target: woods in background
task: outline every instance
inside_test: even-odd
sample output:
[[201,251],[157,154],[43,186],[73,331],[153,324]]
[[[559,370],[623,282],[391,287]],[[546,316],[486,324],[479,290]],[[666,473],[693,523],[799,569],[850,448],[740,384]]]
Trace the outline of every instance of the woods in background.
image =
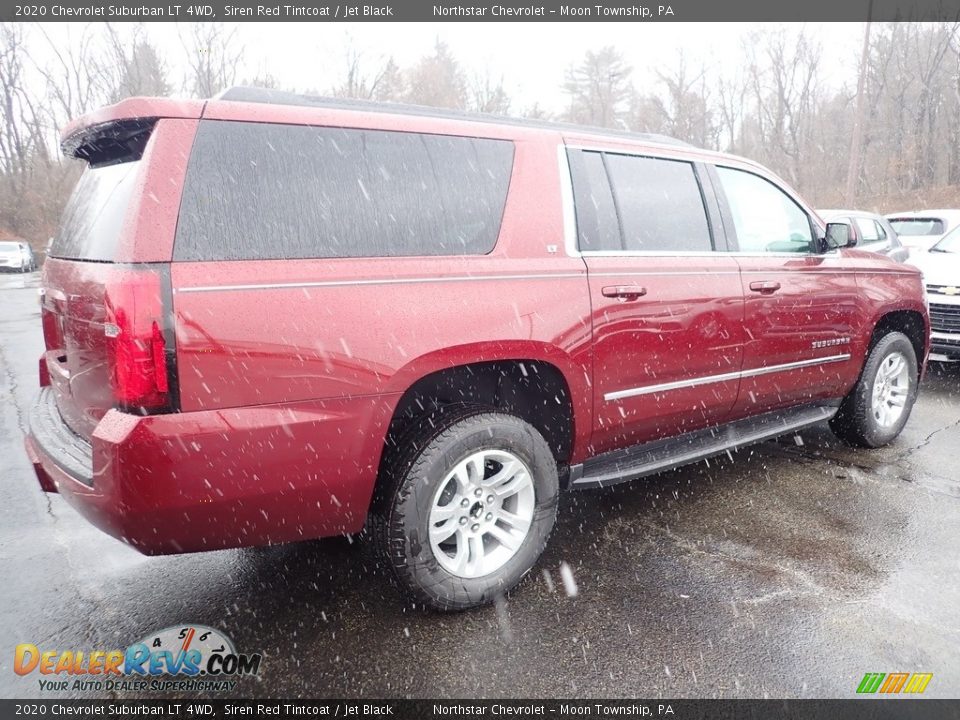
[[[596,48],[570,64],[563,84],[564,108],[551,114],[543,110],[543,97],[510,97],[504,78],[466,70],[451,47],[440,41],[410,67],[401,67],[391,58],[370,59],[348,45],[338,79],[331,87],[289,88],[314,93],[557,120],[673,136],[696,145],[745,155],[768,166],[821,207],[851,204],[864,209],[893,210],[899,205],[960,204],[960,26],[954,24],[873,23],[862,54],[859,37],[841,52],[861,57],[861,99],[857,102],[857,77],[839,89],[827,82],[826,64],[837,52],[826,53],[813,30],[776,27],[755,31],[743,39],[743,62],[708,65],[681,52],[653,68],[632,69],[616,46]],[[182,27],[179,38],[182,77],[173,77],[163,52],[152,43],[144,26],[103,24],[71,27],[69,43],[54,43],[41,25],[0,24],[0,234],[25,238],[40,250],[52,232],[80,168],[57,151],[58,131],[71,118],[131,95],[185,95],[205,98],[238,83],[286,89],[282,77],[241,75],[245,50],[233,25],[199,23]],[[29,51],[43,44],[42,63]]]

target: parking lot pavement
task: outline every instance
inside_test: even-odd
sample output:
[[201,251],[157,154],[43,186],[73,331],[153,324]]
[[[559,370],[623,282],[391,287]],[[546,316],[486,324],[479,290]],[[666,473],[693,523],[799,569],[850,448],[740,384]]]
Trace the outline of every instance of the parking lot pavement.
[[[243,652],[264,652],[260,677],[241,680],[233,695],[325,697],[653,697],[851,697],[865,672],[933,672],[926,696],[955,698],[960,692],[960,471],[960,366],[932,366],[906,431],[893,446],[872,452],[840,446],[825,427],[620,488],[566,495],[548,552],[532,575],[500,605],[458,615],[429,614],[405,606],[358,542],[336,539],[272,548],[147,559],[84,523],[59,497],[42,495],[21,446],[26,411],[36,388],[37,362],[42,349],[35,275],[0,278],[0,697],[42,697],[36,675],[20,678],[11,671],[15,644],[29,642],[46,649],[119,649],[160,628],[190,622],[221,628]],[[562,563],[568,564],[577,592],[560,577]]]

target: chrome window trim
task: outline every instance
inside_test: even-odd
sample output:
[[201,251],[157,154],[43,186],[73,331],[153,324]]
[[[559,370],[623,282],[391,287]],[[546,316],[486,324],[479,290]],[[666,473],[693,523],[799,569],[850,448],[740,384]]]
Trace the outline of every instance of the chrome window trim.
[[589,272],[589,277],[612,277],[635,276],[641,277],[654,276],[693,276],[716,275],[740,275],[740,270],[711,270],[706,271],[702,270],[678,271],[659,271],[655,270],[647,271],[621,271]]
[[604,400],[610,402],[632,397],[666,392],[674,390],[714,383],[759,376],[848,360],[852,357],[848,353],[764,367],[741,371],[732,372],[692,379],[626,389],[604,394]]
[[575,200],[572,181],[572,177],[566,145],[561,143],[558,148],[559,173],[561,197],[563,230],[566,253],[569,257],[581,257],[582,254],[578,247]]
[[274,289],[290,289],[388,285],[455,282],[513,280],[523,280],[583,278],[587,275],[585,269],[584,272],[505,275],[473,275],[441,277],[394,278],[354,280],[303,282],[196,286],[175,288],[174,293],[188,293]]
[[[612,147],[598,143],[597,145],[567,144],[565,148],[582,151],[624,155],[639,157],[646,157],[683,162],[694,164],[698,162],[715,162],[716,158],[705,159],[695,156],[688,151],[693,149],[696,153],[708,153],[712,151],[701,151],[696,148],[681,146],[646,146],[642,149],[636,148],[631,148]],[[705,154],[704,157],[710,157]]]

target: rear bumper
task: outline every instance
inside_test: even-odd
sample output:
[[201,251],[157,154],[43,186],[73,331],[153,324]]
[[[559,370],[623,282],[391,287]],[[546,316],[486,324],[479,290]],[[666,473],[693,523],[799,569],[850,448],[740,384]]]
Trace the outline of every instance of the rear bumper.
[[[89,443],[71,433],[59,418],[50,388],[44,388],[32,413],[26,449],[44,491],[56,492],[95,526],[146,554],[168,554],[286,542],[359,531],[364,524],[378,466],[383,437],[396,399],[379,396],[139,417],[109,410],[99,423]],[[89,477],[84,473],[83,452],[89,459]]]

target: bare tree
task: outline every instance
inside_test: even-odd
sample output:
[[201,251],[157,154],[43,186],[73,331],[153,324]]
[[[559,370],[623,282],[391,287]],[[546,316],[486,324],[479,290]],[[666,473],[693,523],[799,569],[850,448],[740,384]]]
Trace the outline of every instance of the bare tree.
[[717,147],[719,136],[719,130],[714,114],[705,79],[707,72],[705,67],[691,70],[686,61],[684,53],[680,51],[673,66],[659,69],[657,75],[664,92],[665,102],[661,103],[663,115],[663,131],[672,136],[703,147]]
[[811,171],[810,157],[806,152],[813,144],[814,117],[822,100],[819,79],[820,47],[804,29],[794,35],[781,31],[763,35],[754,35],[747,41],[749,86],[753,96],[753,116],[751,125],[755,135],[748,149],[760,159],[778,167],[796,187],[803,187],[807,173]]
[[35,166],[38,161],[45,164],[48,160],[39,113],[26,86],[25,77],[25,58],[24,25],[3,22],[0,26],[0,126],[0,167],[3,179],[0,213],[11,230],[22,234],[27,228],[31,209],[28,202]]
[[47,103],[47,116],[52,128],[57,129],[70,120],[92,110],[108,101],[112,70],[97,38],[95,26],[88,25],[77,35],[68,27],[65,42],[57,42],[47,34],[42,25],[37,25],[38,30],[44,38],[53,58],[49,64],[36,67],[46,81]]
[[873,0],[869,0],[868,11],[868,21],[865,26],[864,36],[858,74],[856,97],[856,105],[853,130],[851,141],[845,191],[845,207],[851,207],[855,205],[856,193],[858,182],[861,172],[861,158],[866,110],[865,88],[868,71],[871,23],[869,19],[873,4]]
[[343,80],[329,92],[335,97],[366,99],[396,99],[382,96],[383,85],[396,79],[394,75],[396,66],[392,58],[373,62],[374,66],[372,70],[363,53],[351,43],[347,46],[345,53],[345,69]]
[[719,72],[714,82],[716,93],[714,105],[717,117],[718,147],[733,152],[740,152],[740,142],[745,110],[745,97],[747,90],[747,82],[737,68],[728,73]]
[[488,71],[480,75],[475,75],[472,84],[472,108],[479,112],[502,115],[506,115],[510,113],[511,100],[504,87],[504,80],[502,76],[494,82]]
[[124,37],[114,25],[106,24],[106,40],[109,52],[109,70],[113,75],[111,100],[116,101],[133,96],[166,96],[172,91],[168,78],[167,67],[156,47],[147,38],[145,28],[142,24],[134,24],[128,37]]
[[196,97],[208,98],[231,86],[235,83],[245,50],[238,40],[236,27],[229,28],[222,23],[206,22],[188,25],[188,30],[181,35],[181,42],[186,53],[187,75],[184,81],[184,89]]

